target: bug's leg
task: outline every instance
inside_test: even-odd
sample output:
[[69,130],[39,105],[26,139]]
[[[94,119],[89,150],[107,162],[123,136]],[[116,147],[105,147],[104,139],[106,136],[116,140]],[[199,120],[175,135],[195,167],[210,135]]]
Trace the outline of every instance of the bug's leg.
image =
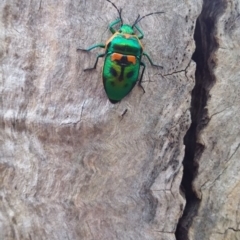
[[138,34],[138,39],[143,39],[144,35],[143,31],[141,29],[138,25],[135,25],[135,27],[140,34],[139,36]]
[[96,59],[95,63],[93,67],[84,69],[84,71],[86,71],[96,69],[97,63],[98,63],[98,59],[105,56],[105,53],[101,54],[98,54],[97,58]]
[[77,51],[92,51],[90,50],[94,49],[98,47],[103,48],[105,48],[105,44],[100,43],[98,44],[93,45],[86,49],[81,48],[77,48]]
[[113,22],[109,24],[109,28],[112,34],[116,33],[116,30],[112,27],[117,24],[122,20],[119,18]]
[[162,66],[158,65],[153,63],[151,59],[147,53],[143,52],[143,55],[146,56],[152,66],[163,68]]
[[141,83],[142,83],[142,80],[145,69],[146,65],[145,67],[145,63],[141,62],[140,61],[140,65],[144,67],[143,68],[140,78],[138,82],[138,86],[142,88],[142,89],[145,94],[145,91]]

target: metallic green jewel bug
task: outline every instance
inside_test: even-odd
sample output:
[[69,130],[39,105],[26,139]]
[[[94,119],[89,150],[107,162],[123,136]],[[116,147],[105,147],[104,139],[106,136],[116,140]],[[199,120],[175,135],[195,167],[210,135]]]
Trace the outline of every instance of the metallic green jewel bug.
[[[109,25],[110,32],[114,35],[104,44],[96,44],[86,49],[79,48],[76,50],[85,51],[91,51],[91,50],[99,47],[101,48],[105,48],[105,52],[101,54],[98,54],[95,63],[93,67],[85,69],[83,70],[86,71],[96,69],[99,58],[105,57],[104,65],[102,72],[103,83],[105,91],[111,103],[115,104],[116,103],[122,100],[125,96],[129,94],[138,81],[138,85],[145,91],[141,84],[143,76],[145,69],[145,63],[141,61],[142,56],[146,56],[152,66],[163,68],[162,66],[154,64],[148,54],[143,51],[143,47],[140,41],[144,36],[143,32],[137,24],[144,18],[151,15],[165,13],[163,12],[158,12],[150,13],[142,17],[139,15],[132,26],[128,24],[123,24],[121,15],[122,9],[119,10],[116,5],[109,0],[106,1],[110,2],[118,12],[119,18],[110,24]],[[114,25],[121,23],[121,28],[117,31],[113,28]],[[142,71],[139,79],[140,66],[142,66]],[[139,33],[138,35],[133,31],[135,30]]]

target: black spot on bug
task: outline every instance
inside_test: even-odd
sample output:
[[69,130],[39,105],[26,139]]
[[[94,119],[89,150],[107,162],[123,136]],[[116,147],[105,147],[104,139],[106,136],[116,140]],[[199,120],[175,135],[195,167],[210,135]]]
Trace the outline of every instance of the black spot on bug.
[[128,77],[126,78],[130,78],[133,77],[134,73],[134,71],[129,71],[131,72],[128,72],[126,76]]
[[119,62],[120,65],[123,66],[127,66],[129,63],[127,57],[128,56],[122,56],[121,60]]
[[117,72],[112,66],[110,69],[110,73],[115,77],[117,76]]
[[129,63],[127,57],[128,56],[123,55],[122,54],[121,59],[114,60],[119,64],[117,65],[123,66],[127,66]]
[[128,51],[131,51],[131,47],[130,49],[129,46],[123,45],[114,45],[114,49],[115,51],[120,53]]
[[125,50],[125,46],[121,45],[116,45],[118,44],[114,45],[114,50],[117,52],[121,52]]

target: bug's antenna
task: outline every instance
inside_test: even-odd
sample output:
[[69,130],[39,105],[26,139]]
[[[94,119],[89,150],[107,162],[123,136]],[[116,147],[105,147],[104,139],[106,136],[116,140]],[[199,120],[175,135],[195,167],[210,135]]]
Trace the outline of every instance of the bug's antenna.
[[133,27],[136,25],[140,17],[140,14],[138,14],[137,18],[132,26]]
[[116,5],[112,2],[109,0],[105,0],[109,2],[110,2],[113,6],[118,12],[121,23],[121,27],[123,25],[123,21],[121,16],[122,8],[118,9]]
[[146,15],[145,15],[140,18],[140,16],[139,14],[133,25],[131,26],[133,27],[138,23],[144,18],[151,15],[155,14],[159,14],[164,13],[166,12],[152,12],[154,13],[150,13]]

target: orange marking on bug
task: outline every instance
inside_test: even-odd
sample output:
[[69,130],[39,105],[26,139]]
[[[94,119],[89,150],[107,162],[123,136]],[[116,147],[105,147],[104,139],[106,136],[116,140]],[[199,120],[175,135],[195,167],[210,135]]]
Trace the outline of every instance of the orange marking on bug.
[[124,37],[128,39],[129,38],[133,36],[129,34],[128,34],[124,34]]
[[122,60],[120,59],[124,56],[121,54],[117,53],[113,53],[111,56],[111,60],[113,61],[118,60]]
[[131,55],[128,55],[127,58],[128,62],[132,62],[130,63],[136,64],[136,57]]

